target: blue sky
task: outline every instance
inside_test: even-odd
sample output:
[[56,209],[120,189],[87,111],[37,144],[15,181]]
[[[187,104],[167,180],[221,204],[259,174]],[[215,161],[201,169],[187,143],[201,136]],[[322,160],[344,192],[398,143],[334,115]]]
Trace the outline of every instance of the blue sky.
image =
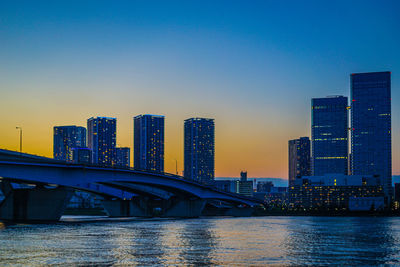
[[177,158],[181,169],[183,162],[183,120],[194,115],[216,118],[216,176],[235,176],[242,169],[247,169],[250,176],[287,177],[287,139],[310,135],[310,98],[331,95],[349,95],[349,74],[355,72],[392,71],[393,166],[395,175],[400,173],[400,118],[399,88],[400,66],[400,2],[394,1],[1,1],[0,6],[0,82],[0,109],[2,116],[0,147],[14,149],[17,145],[15,125],[24,125],[26,146],[29,152],[52,156],[52,129],[53,125],[72,124],[84,125],[90,116],[114,116],[118,118],[118,143],[132,147],[132,116],[143,113],[166,114],[166,167],[173,169]]

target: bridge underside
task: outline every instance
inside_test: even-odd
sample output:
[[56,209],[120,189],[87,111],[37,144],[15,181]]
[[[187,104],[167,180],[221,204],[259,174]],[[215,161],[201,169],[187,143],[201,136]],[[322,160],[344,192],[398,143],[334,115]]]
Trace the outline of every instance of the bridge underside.
[[[222,201],[202,199],[197,197],[170,193],[152,189],[153,193],[149,193],[146,186],[142,187],[129,184],[126,188],[125,195],[130,195],[129,199],[122,199],[110,194],[98,193],[92,190],[78,189],[102,196],[104,199],[102,202],[103,206],[110,217],[169,217],[192,218],[202,216],[251,216],[254,208],[237,203],[231,203]],[[75,188],[70,188],[62,186],[51,187],[40,184],[35,186],[20,188],[13,188],[11,182],[6,179],[2,179],[0,183],[0,188],[5,198],[0,203],[0,219],[9,221],[24,222],[40,222],[59,221],[72,195]],[[121,190],[121,184],[118,183],[118,190]],[[15,178],[11,180],[15,183]]]
[[[5,156],[8,152],[0,151],[0,187],[5,197],[0,203],[0,219],[19,221],[57,221],[62,214],[74,190],[84,191],[104,197],[103,204],[109,215],[115,217],[134,216],[147,217],[197,217],[203,215],[216,215],[247,216],[251,214],[252,207],[260,204],[256,200],[225,192],[171,175],[150,173],[132,170],[107,168],[95,166],[85,166],[66,164],[50,161],[44,161],[40,158],[34,157],[25,162],[25,158],[18,160],[18,153],[13,152],[11,161]],[[21,188],[13,187],[11,183],[31,184],[36,186]]]

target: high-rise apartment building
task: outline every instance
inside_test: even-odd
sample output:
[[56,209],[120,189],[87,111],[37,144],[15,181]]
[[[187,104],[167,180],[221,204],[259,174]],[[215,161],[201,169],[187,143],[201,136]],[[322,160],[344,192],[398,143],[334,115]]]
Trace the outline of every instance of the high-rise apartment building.
[[191,118],[184,121],[184,176],[189,179],[208,184],[210,184],[214,181],[215,155],[215,127],[213,119],[201,118]]
[[129,167],[130,165],[130,148],[128,147],[117,147],[116,150],[115,165],[119,167]]
[[115,164],[116,135],[116,118],[102,117],[93,117],[87,120],[88,140],[88,147],[92,152],[92,159],[93,163],[105,166],[111,166]]
[[58,160],[62,160],[70,162],[73,160],[72,149],[77,148],[86,147],[86,130],[84,127],[76,126],[55,126],[53,130],[54,135],[53,136],[53,154],[54,158]]
[[134,117],[134,168],[136,169],[152,171],[159,172],[164,172],[164,123],[165,119],[164,116],[156,115],[147,115],[141,115]]
[[348,98],[343,96],[331,96],[333,97],[317,98],[312,99],[312,127],[311,131],[312,135],[312,174],[318,176],[330,173],[335,173],[347,175],[348,173]]
[[311,175],[310,145],[310,141],[308,137],[300,137],[299,139],[289,140],[288,145],[289,150],[288,153],[289,159],[288,157],[289,167],[289,186],[292,185],[296,178],[299,178],[303,176],[307,176]]
[[392,188],[392,162],[391,139],[391,72],[374,72],[372,73],[363,73],[351,74],[350,78],[351,82],[351,136],[352,140],[351,149],[352,156],[351,167],[352,174],[357,175],[372,175],[380,178],[386,195],[390,197],[393,195]]

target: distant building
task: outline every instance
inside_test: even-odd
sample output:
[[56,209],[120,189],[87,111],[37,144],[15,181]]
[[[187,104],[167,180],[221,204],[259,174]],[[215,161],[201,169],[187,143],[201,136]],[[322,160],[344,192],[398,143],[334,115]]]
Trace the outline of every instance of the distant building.
[[74,191],[74,192],[67,206],[67,209],[101,209],[103,208],[102,201],[103,198],[99,196],[93,195],[87,192],[79,191]]
[[88,147],[92,152],[92,160],[94,164],[106,166],[111,166],[115,164],[115,160],[116,136],[116,118],[102,117],[93,117],[87,120],[88,138]]
[[322,210],[349,210],[349,202],[351,197],[360,198],[381,197],[385,196],[379,178],[371,176],[366,176],[360,175],[356,176],[352,175],[334,174],[328,174],[323,176],[316,176],[302,177],[301,179],[297,179],[294,185],[289,188],[289,200],[291,209]]
[[241,173],[241,177],[239,181],[237,181],[237,193],[241,194],[242,195],[252,197],[253,195],[253,182],[247,180],[247,172],[242,171]]
[[119,167],[130,167],[130,148],[128,147],[117,147],[116,150],[116,161],[115,165]]
[[90,149],[86,148],[73,148],[72,151],[73,159],[73,163],[82,164],[91,164],[92,162],[92,152]]
[[269,181],[260,181],[258,182],[257,183],[257,192],[270,192],[272,187],[274,187],[274,186],[273,182]]
[[236,193],[236,185],[237,181],[235,180],[215,180],[214,182],[214,186],[218,189],[222,191],[224,191],[232,193]]
[[374,72],[372,73],[359,73],[351,74],[351,136],[352,140],[351,151],[352,155],[351,168],[352,175],[373,175],[379,177],[383,180],[384,191],[390,202],[393,193],[392,188],[392,161],[391,138],[391,72]]
[[394,200],[398,202],[400,202],[400,183],[395,183],[394,186]]
[[382,186],[381,181],[379,178],[369,175],[355,175],[333,174],[327,174],[319,176],[305,176],[295,182],[296,185],[300,185],[306,183],[311,185],[330,186],[360,186],[364,185],[377,186]]
[[54,159],[70,162],[73,160],[72,155],[72,148],[79,148],[86,147],[86,130],[84,127],[76,126],[56,126],[53,130],[54,134],[53,139],[53,153]]
[[293,183],[295,179],[303,176],[307,176],[311,175],[311,170],[310,147],[310,141],[308,137],[300,137],[299,139],[289,140],[289,151],[288,153],[289,157],[288,161],[289,165],[289,186]]
[[189,179],[208,184],[213,183],[214,179],[215,149],[215,127],[213,119],[199,118],[191,118],[184,121],[184,176]]
[[348,173],[348,98],[343,96],[331,96],[333,97],[319,98],[312,99],[312,155],[312,174],[317,176],[326,174],[327,173],[341,173],[347,175]]
[[286,187],[276,187],[272,186],[268,191],[264,192],[257,192],[253,194],[253,197],[262,200],[271,208],[275,207],[279,208],[286,207],[288,204],[288,188]]
[[157,172],[164,172],[164,123],[165,119],[164,116],[156,115],[140,115],[135,117],[134,118],[134,167],[135,169],[152,171]]

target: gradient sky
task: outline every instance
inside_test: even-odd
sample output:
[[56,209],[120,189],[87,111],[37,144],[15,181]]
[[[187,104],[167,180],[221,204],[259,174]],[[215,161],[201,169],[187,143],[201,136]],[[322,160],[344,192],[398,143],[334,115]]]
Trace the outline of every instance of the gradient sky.
[[166,115],[165,150],[166,171],[175,172],[175,158],[181,173],[183,166],[183,120],[194,116],[215,118],[216,127],[216,176],[238,176],[241,170],[247,170],[249,177],[287,177],[287,143],[289,139],[310,135],[310,98],[331,95],[349,95],[350,73],[392,70],[393,175],[400,173],[400,1],[137,1],[0,1],[0,148],[18,150],[19,136],[15,126],[24,127],[24,152],[52,156],[53,125],[86,125],[87,118],[94,116],[117,117],[117,145],[133,147],[133,116],[145,113]]

